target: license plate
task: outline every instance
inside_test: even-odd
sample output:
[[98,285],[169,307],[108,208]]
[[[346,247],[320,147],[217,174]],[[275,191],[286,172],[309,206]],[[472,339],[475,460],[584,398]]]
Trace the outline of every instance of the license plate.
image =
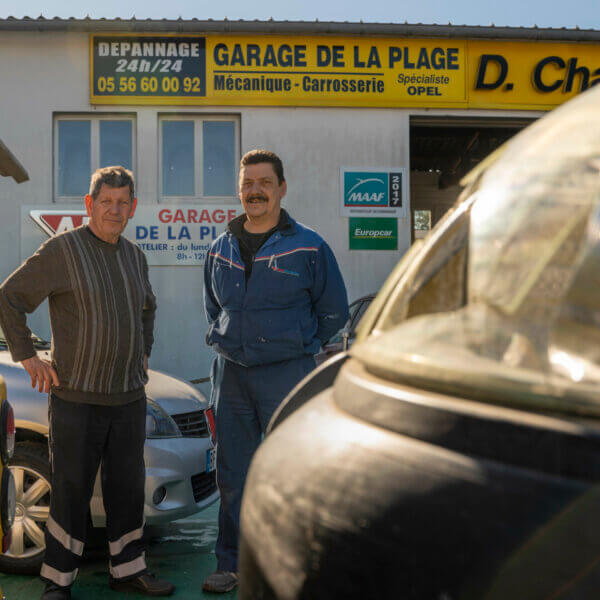
[[206,472],[209,473],[216,469],[216,448],[206,450]]

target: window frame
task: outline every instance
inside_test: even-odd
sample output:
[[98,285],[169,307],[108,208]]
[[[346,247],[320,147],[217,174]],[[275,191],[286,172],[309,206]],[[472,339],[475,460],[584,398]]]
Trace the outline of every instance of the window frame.
[[131,121],[132,137],[131,142],[132,151],[131,164],[134,175],[137,171],[137,154],[136,150],[137,136],[137,121],[135,113],[109,113],[53,113],[53,203],[81,203],[83,196],[59,196],[59,122],[64,121],[90,121],[90,175],[100,167],[100,121]]
[[356,337],[356,332],[357,326],[372,302],[373,298],[366,298],[361,301],[360,305],[354,313],[352,319],[350,330],[351,337]]
[[[237,189],[237,183],[239,175],[239,161],[241,157],[241,122],[239,114],[174,113],[160,113],[158,117],[158,143],[157,154],[158,166],[157,170],[158,178],[157,200],[159,204],[210,203],[221,204],[238,200]],[[194,125],[194,195],[163,195],[163,129],[162,123],[166,121],[193,121]],[[204,196],[203,149],[203,126],[204,122],[234,122],[234,193],[230,196]]]
[[411,305],[427,284],[437,275],[443,272],[462,249],[452,252],[448,252],[460,237],[460,229],[467,226],[467,234],[465,240],[467,251],[463,294],[466,302],[467,298],[468,272],[468,253],[470,213],[472,207],[478,197],[477,191],[468,188],[459,198],[456,207],[445,214],[439,224],[434,228],[433,233],[422,242],[417,242],[411,246],[412,252],[406,253],[400,264],[403,265],[399,278],[385,298],[385,303],[381,306],[376,319],[371,325],[369,331],[375,335],[379,335],[412,317],[408,317]]

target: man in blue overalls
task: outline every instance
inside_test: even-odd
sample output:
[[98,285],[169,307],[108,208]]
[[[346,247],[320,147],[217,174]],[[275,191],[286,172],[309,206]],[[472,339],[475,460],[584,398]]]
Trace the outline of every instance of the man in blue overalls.
[[293,220],[279,205],[287,190],[281,161],[274,153],[255,149],[243,156],[240,167],[239,196],[245,213],[230,222],[226,230],[211,246],[204,268],[205,306],[208,322],[207,342],[217,353],[212,372],[213,396],[216,402],[217,480],[221,496],[218,539],[216,544],[217,570],[204,581],[203,590],[213,592],[227,592],[237,585],[239,518],[243,488],[251,459],[274,412],[287,394],[315,365],[313,356],[328,339],[345,324],[348,317],[348,304],[344,282],[331,249],[316,232]]

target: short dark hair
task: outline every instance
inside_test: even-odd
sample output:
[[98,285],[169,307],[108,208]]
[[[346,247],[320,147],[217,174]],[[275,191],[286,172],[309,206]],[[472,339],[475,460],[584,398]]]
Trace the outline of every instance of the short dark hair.
[[243,166],[264,163],[271,163],[276,174],[280,185],[285,181],[282,160],[273,152],[261,149],[256,149],[248,152],[243,156],[240,162],[240,167],[245,167]]
[[114,188],[120,188],[125,186],[129,186],[131,200],[135,197],[135,185],[133,173],[129,170],[121,166],[107,166],[96,170],[92,175],[90,184],[89,195],[95,200],[98,196],[100,189],[104,183],[109,187]]

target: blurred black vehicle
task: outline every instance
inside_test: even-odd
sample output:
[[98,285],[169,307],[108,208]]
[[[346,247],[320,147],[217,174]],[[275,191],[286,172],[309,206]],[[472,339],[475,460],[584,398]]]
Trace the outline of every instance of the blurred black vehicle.
[[298,599],[568,600],[597,598],[600,588],[600,147],[600,90],[599,86],[550,113],[511,140],[465,178],[466,188],[455,207],[422,243],[415,245],[393,272],[363,318],[353,348],[325,362],[294,389],[272,421],[270,433],[253,460],[242,507],[240,599]]

